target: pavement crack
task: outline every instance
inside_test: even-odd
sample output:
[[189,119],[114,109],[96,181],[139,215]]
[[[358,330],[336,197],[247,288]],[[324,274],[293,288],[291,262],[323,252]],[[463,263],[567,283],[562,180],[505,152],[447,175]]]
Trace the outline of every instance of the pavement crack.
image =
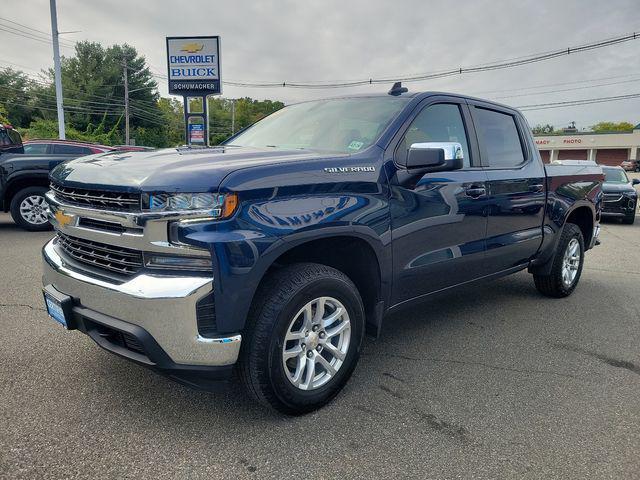
[[584,269],[615,274],[621,274],[636,275],[640,275],[640,272],[635,271],[621,270],[615,270],[602,268],[588,267],[584,267]]
[[584,349],[580,347],[568,344],[558,343],[554,343],[553,345],[558,348],[588,356],[595,358],[611,366],[618,368],[622,368],[638,375],[640,375],[640,366],[629,361],[617,359],[603,354]]
[[520,369],[489,364],[483,362],[473,361],[457,360],[441,358],[424,357],[418,358],[400,354],[395,354],[383,353],[382,356],[399,358],[407,360],[424,362],[425,361],[430,361],[436,363],[446,363],[481,367],[499,371],[507,371],[525,374],[535,374],[552,375],[566,378],[579,379],[579,377],[571,374],[552,371],[548,370],[526,369]]
[[0,303],[0,307],[5,308],[3,307],[12,308],[27,308],[36,311],[46,311],[46,309],[41,307],[35,307],[31,305],[27,304],[15,303]]
[[394,390],[384,385],[379,385],[379,389],[387,393],[393,397],[399,399],[403,399],[406,397],[405,396]]
[[467,429],[462,426],[457,425],[438,418],[437,416],[431,413],[426,413],[419,410],[414,410],[417,416],[429,426],[429,427],[438,432],[449,436],[463,443],[470,443],[468,436],[467,438],[468,433]]
[[389,372],[383,372],[383,375],[387,377],[397,381],[406,385],[407,381]]
[[609,235],[620,240],[621,240],[627,244],[633,245],[639,247],[640,247],[640,244],[639,244],[612,232],[612,230],[606,227],[601,229],[608,234],[606,235]]

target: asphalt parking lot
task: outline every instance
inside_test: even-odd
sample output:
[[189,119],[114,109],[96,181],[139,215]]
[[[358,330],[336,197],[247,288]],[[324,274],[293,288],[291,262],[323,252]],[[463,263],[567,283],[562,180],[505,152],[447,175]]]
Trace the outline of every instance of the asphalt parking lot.
[[90,339],[76,332],[67,332],[47,317],[42,305],[39,249],[52,233],[25,233],[16,228],[7,215],[1,214],[0,219],[0,465],[1,478],[404,478],[639,478],[640,469],[640,225],[603,224],[602,245],[588,253],[580,286],[570,299],[554,300],[539,296],[528,273],[522,273],[444,297],[388,319],[381,339],[367,339],[360,364],[344,392],[328,407],[301,418],[285,418],[251,403],[236,384],[222,393],[204,393],[188,389],[99,349]]

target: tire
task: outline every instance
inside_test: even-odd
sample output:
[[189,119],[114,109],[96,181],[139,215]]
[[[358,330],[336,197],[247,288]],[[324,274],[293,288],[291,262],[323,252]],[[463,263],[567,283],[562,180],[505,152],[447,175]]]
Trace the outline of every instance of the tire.
[[[553,260],[551,272],[549,275],[540,275],[534,274],[534,283],[539,292],[547,296],[557,298],[561,298],[569,296],[574,290],[579,282],[584,262],[584,239],[580,228],[576,225],[568,222],[563,228]],[[580,262],[575,265],[575,260],[571,260],[572,267],[567,270],[574,271],[575,275],[567,282],[564,276],[567,265],[565,256],[568,252],[568,248],[575,245],[574,241],[578,243],[579,250],[576,261]]]
[[[351,280],[340,271],[324,265],[309,263],[301,263],[287,266],[271,274],[265,281],[254,298],[243,337],[239,366],[240,377],[247,391],[255,400],[284,414],[297,415],[308,413],[325,405],[339,393],[351,375],[358,361],[365,329],[365,320],[363,304],[357,289]],[[312,322],[304,323],[305,318],[316,320],[320,309],[318,301],[323,301],[325,318],[339,313],[337,307],[341,307],[343,314],[317,331],[310,327]],[[284,356],[299,349],[300,353],[286,360]],[[342,360],[329,352],[341,348],[345,350],[338,352]],[[335,371],[331,376],[323,364],[328,364]],[[335,325],[342,326],[341,333],[331,336],[336,330]],[[309,331],[309,337],[304,337],[304,330]],[[308,372],[313,372],[308,383]],[[286,341],[285,336],[296,337]]]
[[46,216],[46,209],[45,194],[49,189],[45,187],[34,186],[23,189],[17,192],[13,197],[10,204],[10,210],[12,218],[16,224],[25,230],[30,231],[43,231],[50,230],[51,226]]
[[622,220],[623,225],[624,224],[628,224],[629,225],[634,224],[635,220],[635,211],[633,214],[625,216]]

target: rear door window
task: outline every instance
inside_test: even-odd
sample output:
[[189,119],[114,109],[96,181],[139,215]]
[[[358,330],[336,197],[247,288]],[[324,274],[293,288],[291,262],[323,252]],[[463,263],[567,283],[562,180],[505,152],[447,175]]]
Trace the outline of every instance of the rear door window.
[[509,114],[479,107],[475,107],[474,116],[474,121],[480,145],[485,157],[484,161],[489,167],[506,168],[516,167],[524,163],[525,157],[522,144],[514,116]]
[[27,154],[46,154],[47,152],[48,145],[46,144],[28,144],[24,145],[24,153]]
[[93,153],[90,148],[73,145],[55,144],[53,146],[53,154],[64,154],[81,155],[85,155]]

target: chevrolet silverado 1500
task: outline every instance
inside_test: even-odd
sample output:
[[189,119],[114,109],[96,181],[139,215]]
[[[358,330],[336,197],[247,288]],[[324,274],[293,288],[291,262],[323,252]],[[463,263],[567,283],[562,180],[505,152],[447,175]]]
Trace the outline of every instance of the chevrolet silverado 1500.
[[388,94],[349,97],[306,102],[285,107],[214,148],[97,154],[65,163],[53,170],[47,199],[56,235],[43,249],[45,301],[50,315],[67,328],[81,330],[107,350],[197,387],[238,374],[252,397],[287,414],[302,414],[324,405],[340,391],[356,366],[365,331],[376,335],[388,314],[455,287],[469,290],[492,279],[528,269],[539,292],[550,297],[564,297],[572,293],[580,279],[586,252],[597,243],[603,173],[596,164],[544,166],[524,117],[514,108],[459,95],[439,93],[410,93],[396,85]]

